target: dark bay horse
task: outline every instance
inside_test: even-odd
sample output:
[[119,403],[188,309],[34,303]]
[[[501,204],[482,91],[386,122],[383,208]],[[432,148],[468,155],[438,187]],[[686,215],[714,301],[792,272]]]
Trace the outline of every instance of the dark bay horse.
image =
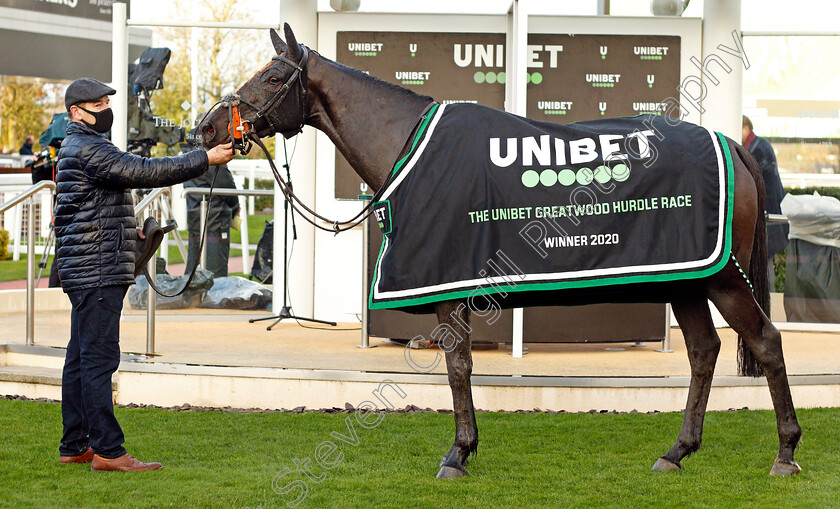
[[[738,264],[731,260],[716,274],[700,279],[653,283],[641,283],[546,292],[545,305],[568,305],[601,302],[670,302],[684,335],[691,369],[691,380],[683,423],[675,444],[652,466],[655,471],[681,470],[681,460],[700,448],[703,422],[720,344],[708,306],[710,299],[739,336],[740,368],[743,374],[766,376],[776,416],[780,448],[770,473],[774,475],[796,474],[801,470],[793,456],[802,434],[791,397],[779,333],[764,313],[769,307],[764,207],[764,185],[759,167],[747,151],[732,140],[727,140],[734,160],[734,204],[731,251]],[[289,26],[285,25],[286,43],[272,29],[271,38],[278,55],[237,91],[238,111],[232,116],[230,108],[215,110],[198,127],[207,148],[229,140],[240,125],[262,137],[280,133],[291,137],[305,125],[324,131],[363,180],[374,190],[381,189],[422,114],[433,100],[379,80],[325,58],[298,43]],[[478,435],[470,383],[472,367],[468,308],[459,300],[436,303],[437,320],[457,331],[463,339],[445,354],[452,396],[456,429],[454,443],[442,460],[438,477],[447,478],[464,476],[469,455],[477,450]],[[751,290],[738,265],[747,269],[755,288]],[[234,126],[239,115],[243,121]]]

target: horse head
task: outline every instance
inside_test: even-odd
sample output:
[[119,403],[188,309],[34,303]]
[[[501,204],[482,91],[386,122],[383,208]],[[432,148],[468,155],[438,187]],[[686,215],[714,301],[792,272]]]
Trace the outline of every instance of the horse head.
[[277,55],[232,94],[223,98],[203,119],[197,130],[206,149],[232,140],[235,147],[242,148],[253,134],[262,138],[279,132],[289,138],[300,132],[306,117],[306,66],[309,54],[309,49],[298,43],[289,25],[284,24],[286,43],[272,28],[269,33]]

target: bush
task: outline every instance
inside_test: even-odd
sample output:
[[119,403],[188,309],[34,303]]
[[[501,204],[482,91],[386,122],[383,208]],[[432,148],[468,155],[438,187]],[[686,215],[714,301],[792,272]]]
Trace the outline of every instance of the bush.
[[815,191],[822,196],[829,196],[840,199],[840,187],[806,187],[802,188],[784,188],[785,192],[795,195],[812,195]]
[[0,260],[4,260],[9,258],[8,246],[10,241],[10,236],[8,232],[0,227]]

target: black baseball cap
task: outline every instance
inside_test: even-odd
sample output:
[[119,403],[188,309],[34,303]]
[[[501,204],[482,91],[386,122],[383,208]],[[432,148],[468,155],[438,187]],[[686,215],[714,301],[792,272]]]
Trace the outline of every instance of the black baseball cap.
[[84,102],[93,101],[107,95],[112,95],[116,94],[116,90],[93,78],[79,78],[71,83],[68,87],[65,94],[65,105],[68,112],[71,106]]

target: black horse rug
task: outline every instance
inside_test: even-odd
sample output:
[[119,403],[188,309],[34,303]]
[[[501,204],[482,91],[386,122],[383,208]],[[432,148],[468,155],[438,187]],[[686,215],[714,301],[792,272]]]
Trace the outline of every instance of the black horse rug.
[[[700,126],[655,115],[581,122],[565,125],[535,121],[473,104],[435,105],[424,118],[405,155],[396,165],[374,209],[385,238],[374,271],[370,300],[370,309],[399,308],[414,312],[430,312],[434,302],[479,295],[495,295],[501,307],[541,304],[540,291],[665,281],[705,277],[719,271],[730,257],[733,184],[733,165],[725,137]],[[506,300],[510,292],[528,292]]]

